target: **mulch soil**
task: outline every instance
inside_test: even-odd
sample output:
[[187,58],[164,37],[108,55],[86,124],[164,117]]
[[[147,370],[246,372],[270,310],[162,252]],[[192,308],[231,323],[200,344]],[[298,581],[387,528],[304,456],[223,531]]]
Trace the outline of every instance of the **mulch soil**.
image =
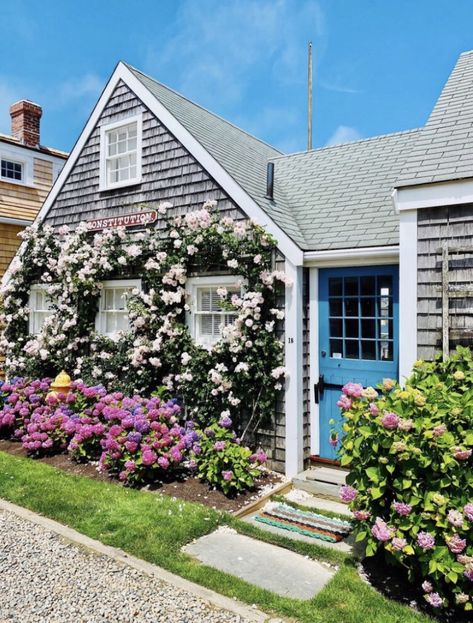
[[[189,477],[185,475],[162,482],[154,483],[146,489],[188,501],[203,504],[216,509],[232,513],[238,511],[246,505],[254,501],[270,488],[274,487],[283,482],[282,475],[272,472],[263,471],[261,477],[255,482],[255,488],[232,498],[225,496],[221,491],[209,488],[207,484],[194,477]],[[81,463],[73,460],[66,454],[55,454],[34,459],[69,473],[108,482],[113,482],[119,486],[123,486],[118,480],[98,471],[96,465],[88,463]],[[0,450],[15,456],[24,457],[28,456],[27,452],[18,441],[0,439]]]

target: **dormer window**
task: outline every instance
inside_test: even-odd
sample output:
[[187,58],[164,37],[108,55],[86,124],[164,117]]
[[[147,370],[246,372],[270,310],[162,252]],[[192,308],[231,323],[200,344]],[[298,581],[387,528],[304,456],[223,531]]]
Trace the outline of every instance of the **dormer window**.
[[141,182],[141,149],[142,127],[142,115],[124,119],[114,123],[106,125],[101,128],[100,158],[100,190],[107,190],[135,184]]
[[21,162],[12,160],[5,158],[1,158],[0,163],[0,177],[4,180],[18,182],[24,182],[24,164]]

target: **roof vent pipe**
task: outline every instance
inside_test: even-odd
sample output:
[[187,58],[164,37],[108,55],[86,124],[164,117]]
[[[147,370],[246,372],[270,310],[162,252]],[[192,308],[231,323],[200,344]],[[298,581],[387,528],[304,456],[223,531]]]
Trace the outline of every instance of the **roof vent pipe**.
[[274,197],[274,162],[268,162],[267,167],[266,199],[267,198],[273,201]]

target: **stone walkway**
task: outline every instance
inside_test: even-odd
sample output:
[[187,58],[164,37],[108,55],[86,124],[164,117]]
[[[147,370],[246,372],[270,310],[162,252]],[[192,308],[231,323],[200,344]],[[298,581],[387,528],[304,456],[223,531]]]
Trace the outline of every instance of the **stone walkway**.
[[93,553],[66,541],[55,533],[9,512],[0,510],[0,623],[123,623],[235,623],[247,623],[250,619],[212,606],[199,597],[106,556]]

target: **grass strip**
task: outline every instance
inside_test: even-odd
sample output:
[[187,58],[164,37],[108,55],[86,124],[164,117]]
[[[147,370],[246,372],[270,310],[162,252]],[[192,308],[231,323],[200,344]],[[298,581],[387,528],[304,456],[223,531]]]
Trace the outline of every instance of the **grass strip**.
[[[180,551],[181,547],[190,541],[206,534],[223,524],[231,525],[243,533],[260,538],[263,532],[226,514],[203,506],[144,491],[134,490],[66,473],[45,464],[0,452],[0,497],[65,524],[92,538],[116,547],[223,594],[257,606],[266,612],[292,618],[303,623],[427,623],[430,619],[397,603],[387,600],[361,581],[351,560],[346,557],[334,578],[316,598],[304,601],[281,597],[230,575],[198,563]],[[286,538],[264,535],[263,540],[281,545],[286,543]],[[306,544],[293,544],[291,548],[303,554]],[[261,568],[261,573],[271,573],[270,569]],[[312,554],[319,549],[311,544]]]

